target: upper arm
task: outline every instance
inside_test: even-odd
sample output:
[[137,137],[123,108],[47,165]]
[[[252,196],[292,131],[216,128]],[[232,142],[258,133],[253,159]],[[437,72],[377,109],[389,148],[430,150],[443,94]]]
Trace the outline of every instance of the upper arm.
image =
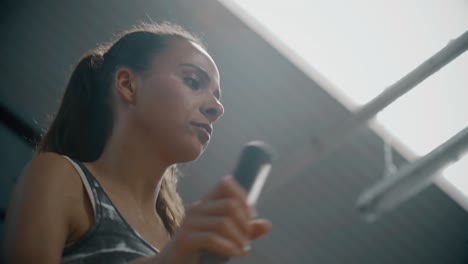
[[35,156],[25,168],[18,180],[12,194],[6,216],[4,246],[4,257],[7,263],[59,263],[65,242],[70,231],[71,217],[71,209],[73,204],[76,185],[73,181],[74,177],[69,177],[74,169],[63,157],[53,153],[43,153]]

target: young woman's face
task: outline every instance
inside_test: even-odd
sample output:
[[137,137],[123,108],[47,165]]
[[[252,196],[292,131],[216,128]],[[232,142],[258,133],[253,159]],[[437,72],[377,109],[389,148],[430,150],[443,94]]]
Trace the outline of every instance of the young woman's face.
[[172,162],[184,162],[196,159],[202,152],[207,145],[213,132],[213,123],[223,114],[224,110],[220,101],[220,79],[218,70],[213,60],[205,50],[195,43],[184,40],[172,40],[167,48],[153,58],[152,66],[138,77],[134,117],[137,125],[153,146]]

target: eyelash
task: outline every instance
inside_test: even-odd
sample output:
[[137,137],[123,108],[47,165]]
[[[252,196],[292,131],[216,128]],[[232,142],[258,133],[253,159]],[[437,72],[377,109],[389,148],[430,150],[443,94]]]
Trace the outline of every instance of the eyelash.
[[192,77],[184,77],[184,82],[191,88],[195,90],[198,90],[199,89],[201,85],[200,81],[199,81],[196,79]]

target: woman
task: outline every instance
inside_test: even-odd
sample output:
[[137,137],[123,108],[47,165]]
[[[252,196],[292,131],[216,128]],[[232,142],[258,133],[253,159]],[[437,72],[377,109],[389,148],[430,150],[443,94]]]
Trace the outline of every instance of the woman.
[[175,164],[195,160],[205,149],[211,137],[213,124],[224,112],[220,102],[219,73],[213,60],[197,39],[177,26],[169,24],[155,25],[145,24],[125,33],[114,43],[100,47],[84,56],[73,71],[56,117],[39,145],[37,152],[18,180],[7,214],[4,256],[7,263],[125,263],[133,260],[139,263],[198,263],[203,252],[209,251],[228,256],[244,255],[249,241],[269,232],[270,224],[267,220],[255,219],[253,211],[246,203],[246,194],[231,177],[225,177],[203,198],[185,211],[176,190]]

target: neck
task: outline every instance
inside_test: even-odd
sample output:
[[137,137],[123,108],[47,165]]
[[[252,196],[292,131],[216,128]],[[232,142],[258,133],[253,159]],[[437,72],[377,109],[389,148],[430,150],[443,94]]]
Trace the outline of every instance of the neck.
[[[104,150],[99,159],[93,162],[92,166],[109,184],[121,194],[131,199],[144,211],[154,210],[163,176],[165,172],[171,164],[166,164],[158,152],[141,137],[135,136],[130,136],[123,131],[119,134],[117,128],[109,139]],[[132,139],[130,142],[128,138]]]

